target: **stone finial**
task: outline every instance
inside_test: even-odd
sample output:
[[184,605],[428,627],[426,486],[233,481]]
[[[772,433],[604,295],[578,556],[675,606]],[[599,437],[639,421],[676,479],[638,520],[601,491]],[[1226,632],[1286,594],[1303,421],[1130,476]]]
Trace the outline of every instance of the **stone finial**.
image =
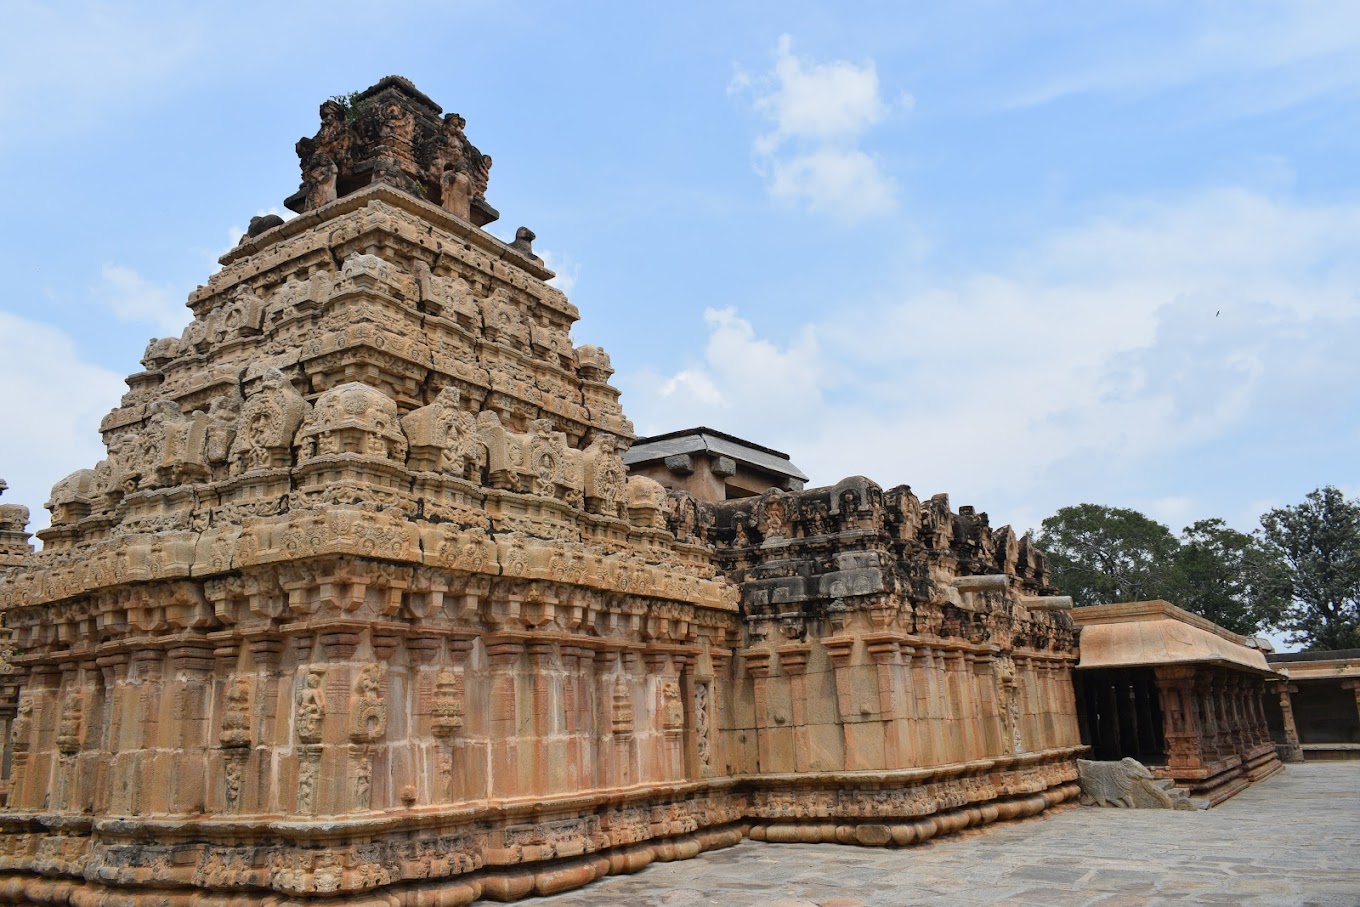
[[379,181],[441,206],[480,227],[497,220],[500,214],[488,204],[485,197],[492,160],[469,142],[463,131],[467,121],[456,113],[442,115],[442,109],[404,77],[388,76],[361,92],[329,99],[320,106],[320,128],[314,136],[300,139],[296,147],[302,173],[301,188],[284,202],[288,208],[302,214]]

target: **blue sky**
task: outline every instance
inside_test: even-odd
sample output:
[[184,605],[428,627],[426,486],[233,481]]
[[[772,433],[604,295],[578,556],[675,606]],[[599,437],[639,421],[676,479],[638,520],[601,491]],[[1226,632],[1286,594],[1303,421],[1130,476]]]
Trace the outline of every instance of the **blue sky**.
[[319,102],[398,72],[468,122],[468,136],[495,159],[488,198],[502,213],[498,236],[528,224],[583,316],[573,335],[610,351],[625,409],[643,434],[703,423],[785,450],[818,484],[856,473],[975,506],[1024,531],[1061,506],[1085,501],[1138,508],[1176,528],[1212,515],[1250,531],[1260,513],[1326,483],[1360,492],[1360,302],[1360,6],[1347,3],[1089,3],[815,4],[373,3],[44,4],[9,1],[0,62],[0,150],[8,209],[0,225],[0,354],[6,391],[0,474],[42,527],[49,486],[103,455],[96,429],[151,336],[177,334],[189,316],[182,302],[254,214],[277,209],[299,183],[293,142],[316,131]]

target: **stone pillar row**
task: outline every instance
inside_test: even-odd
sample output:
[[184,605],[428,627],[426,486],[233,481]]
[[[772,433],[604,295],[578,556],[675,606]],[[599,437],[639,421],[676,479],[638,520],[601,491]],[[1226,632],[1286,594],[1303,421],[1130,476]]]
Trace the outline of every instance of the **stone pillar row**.
[[[395,627],[357,625],[252,636],[229,633],[183,634],[145,647],[33,666],[10,728],[13,754],[8,796],[10,808],[105,815],[246,814],[338,815],[430,803],[567,794],[639,783],[677,781],[726,770],[719,728],[726,657],[706,659],[702,679],[696,675],[699,647],[622,645],[568,637],[409,633]],[[702,748],[693,738],[697,723],[705,733]],[[696,702],[707,711],[699,723]]]
[[[1076,707],[1071,684],[1071,658],[1027,653],[1002,654],[996,646],[973,646],[956,640],[943,643],[889,631],[857,637],[832,635],[819,640],[752,647],[740,651],[743,676],[751,686],[756,764],[745,767],[748,772],[889,770],[939,765],[1032,752],[1063,746],[1078,739]],[[827,692],[833,695],[834,713],[826,709]]]

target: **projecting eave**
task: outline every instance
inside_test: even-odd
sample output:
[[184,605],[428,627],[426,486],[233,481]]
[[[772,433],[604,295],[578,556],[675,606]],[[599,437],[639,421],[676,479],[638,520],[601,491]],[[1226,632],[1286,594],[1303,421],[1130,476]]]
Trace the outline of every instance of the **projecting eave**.
[[806,482],[809,478],[783,454],[724,433],[701,427],[638,439],[624,455],[624,463],[630,467],[662,460],[670,456],[701,453],[713,456],[726,456],[749,467]]
[[1247,639],[1164,601],[1150,601],[1077,608],[1068,613],[1081,628],[1078,669],[1144,667],[1178,665],[1213,664],[1270,676],[1280,675],[1267,663],[1264,652],[1250,645]]

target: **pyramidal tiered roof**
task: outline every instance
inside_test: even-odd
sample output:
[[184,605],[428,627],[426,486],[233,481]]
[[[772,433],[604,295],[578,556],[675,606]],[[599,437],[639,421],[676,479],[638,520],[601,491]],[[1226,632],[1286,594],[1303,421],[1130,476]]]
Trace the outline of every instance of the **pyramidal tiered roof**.
[[[608,356],[596,346],[573,347],[569,331],[579,312],[549,280],[526,229],[509,245],[476,228],[495,216],[484,197],[490,161],[465,139],[462,117],[446,114],[404,79],[390,76],[362,93],[322,104],[320,132],[297,143],[305,179],[288,204],[303,213],[287,222],[258,223],[187,302],[195,317],[180,337],[152,340],[121,404],[101,424],[109,457],[57,484],[51,495],[52,527],[42,533],[51,582],[64,592],[148,577],[204,576],[233,567],[282,541],[282,528],[310,520],[334,523],[352,510],[384,554],[425,561],[442,550],[477,551],[488,569],[502,556],[523,559],[530,536],[594,545],[600,556],[622,552],[629,532],[660,527],[665,497],[654,484],[637,478],[628,489],[620,455],[632,438],[632,427],[619,408]],[[144,536],[136,552],[110,553],[129,535]],[[21,600],[47,597],[36,589],[21,589]],[[62,553],[79,550],[64,572]]]

